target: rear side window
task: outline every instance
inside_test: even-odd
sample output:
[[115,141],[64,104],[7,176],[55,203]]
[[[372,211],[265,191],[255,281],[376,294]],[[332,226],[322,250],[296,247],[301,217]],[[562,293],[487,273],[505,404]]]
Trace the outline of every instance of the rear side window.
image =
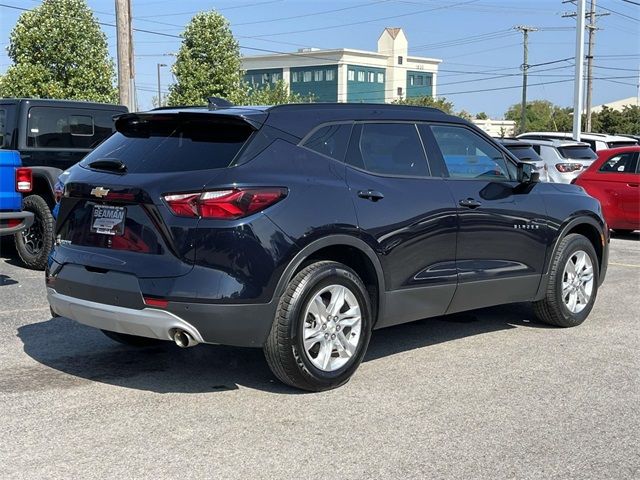
[[415,124],[405,123],[376,123],[362,125],[358,148],[349,157],[348,162],[354,166],[376,174],[407,176],[429,176],[429,171],[425,152]]
[[193,116],[188,118],[175,115],[152,115],[154,116],[135,117],[128,123],[118,126],[118,131],[83,159],[81,164],[86,167],[94,161],[106,159],[121,161],[127,168],[127,173],[153,173],[202,170],[228,167],[253,132],[246,123],[204,118]]
[[113,133],[113,116],[123,113],[116,111],[99,111],[87,109],[48,107],[33,107],[29,109],[27,128],[27,147],[34,148],[77,149],[91,149]]
[[532,146],[508,146],[508,150],[516,156],[520,160],[524,162],[530,161],[536,162],[541,160],[540,156],[536,152]]
[[558,147],[558,150],[561,156],[567,159],[592,160],[596,159],[597,156],[592,149],[586,146],[570,146],[566,147]]
[[3,148],[5,145],[5,141],[6,121],[6,110],[4,109],[0,109],[0,148]]
[[340,161],[344,160],[352,128],[352,124],[333,124],[319,128],[304,141],[302,145],[314,151]]
[[509,180],[510,178],[506,161],[501,152],[487,141],[466,128],[454,126],[433,125],[431,128],[449,173],[449,177],[459,179],[488,179]]
[[599,169],[599,172],[612,173],[635,173],[636,171],[638,160],[638,153],[632,152],[620,154],[612,157],[603,163]]

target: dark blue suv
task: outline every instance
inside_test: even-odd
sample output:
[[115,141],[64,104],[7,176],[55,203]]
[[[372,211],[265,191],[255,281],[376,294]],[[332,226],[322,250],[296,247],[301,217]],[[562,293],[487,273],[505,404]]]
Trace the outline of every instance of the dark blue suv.
[[271,107],[182,108],[121,115],[116,121],[116,132],[68,172],[57,221],[55,245],[47,270],[48,299],[54,313],[100,329],[116,341],[137,346],[168,339],[183,347],[203,343],[262,347],[274,375],[289,385],[314,391],[337,387],[348,380],[363,359],[373,329],[456,312],[512,302],[532,302],[541,321],[565,327],[581,324],[590,312],[606,272],[609,240],[599,203],[577,186],[539,183],[530,165],[520,163],[502,146],[469,123],[434,109],[391,105],[343,104],[302,104]]

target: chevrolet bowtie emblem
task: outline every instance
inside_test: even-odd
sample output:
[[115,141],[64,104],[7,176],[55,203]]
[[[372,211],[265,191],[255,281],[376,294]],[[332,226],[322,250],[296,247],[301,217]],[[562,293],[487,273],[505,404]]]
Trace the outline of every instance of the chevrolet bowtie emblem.
[[100,198],[104,197],[108,194],[110,190],[102,187],[96,187],[92,189],[90,193],[94,196]]

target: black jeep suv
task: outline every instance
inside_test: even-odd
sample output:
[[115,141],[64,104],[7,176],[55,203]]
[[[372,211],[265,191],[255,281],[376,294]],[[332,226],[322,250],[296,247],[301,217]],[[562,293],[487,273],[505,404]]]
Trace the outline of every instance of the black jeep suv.
[[466,121],[429,108],[358,104],[304,104],[259,108],[248,107],[164,109],[120,116],[116,121],[117,132],[70,170],[60,205],[55,246],[47,270],[48,297],[53,313],[101,329],[112,339],[137,346],[168,339],[183,347],[204,343],[262,347],[274,375],[289,385],[316,391],[339,386],[349,379],[364,357],[372,330],[405,322],[509,302],[532,302],[541,321],[565,327],[581,324],[590,313],[606,271],[609,239],[599,203],[577,186],[539,183],[529,164],[520,164],[505,148]]

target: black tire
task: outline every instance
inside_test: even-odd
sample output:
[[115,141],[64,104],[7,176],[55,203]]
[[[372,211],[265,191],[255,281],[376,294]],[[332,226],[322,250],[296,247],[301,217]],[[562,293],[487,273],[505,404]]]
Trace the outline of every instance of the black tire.
[[129,346],[142,347],[156,345],[163,341],[162,340],[120,333],[106,330],[101,330],[106,336],[115,341],[122,344]]
[[[534,311],[539,320],[548,324],[561,327],[574,327],[583,323],[592,309],[597,296],[599,279],[599,264],[595,250],[591,242],[584,236],[577,234],[571,234],[563,238],[553,258],[545,297],[541,300],[533,303]],[[572,256],[579,251],[584,251],[590,258],[593,268],[593,290],[587,303],[579,313],[573,313],[568,309],[562,297],[562,285],[565,266]]]
[[26,267],[37,270],[44,270],[47,264],[48,257],[53,246],[55,221],[48,204],[43,198],[37,195],[30,195],[23,200],[23,210],[34,213],[34,220],[32,226],[15,235],[15,240],[16,248],[20,258]]
[[[338,387],[347,382],[357,369],[364,357],[371,336],[372,320],[370,300],[367,290],[359,276],[349,267],[333,261],[321,261],[310,265],[301,270],[289,283],[280,301],[270,333],[264,348],[265,356],[269,366],[276,377],[286,384],[301,389],[311,391],[323,391]],[[330,285],[338,285],[347,287],[355,297],[360,307],[361,319],[360,338],[354,352],[345,365],[333,371],[324,371],[314,366],[304,348],[302,335],[305,309],[307,305],[321,290]]]

